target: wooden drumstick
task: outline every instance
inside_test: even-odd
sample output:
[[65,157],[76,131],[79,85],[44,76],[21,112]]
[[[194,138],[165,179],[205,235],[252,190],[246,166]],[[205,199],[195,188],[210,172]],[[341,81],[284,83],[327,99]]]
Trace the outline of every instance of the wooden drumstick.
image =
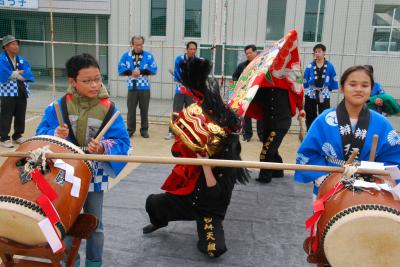
[[378,139],[379,141],[379,136],[375,134],[374,136],[373,134],[373,139],[372,143],[369,157],[369,161],[375,161],[375,156],[377,147]]
[[55,100],[54,105],[55,108],[58,121],[60,127],[64,127],[64,125],[61,112],[59,105],[57,101],[56,102]]
[[302,109],[299,113],[298,119],[299,123],[300,130],[299,133],[299,141],[301,142],[303,141],[306,134],[306,130],[305,115],[305,111],[303,110]]
[[117,111],[111,118],[103,128],[96,138],[95,139],[98,143],[104,135],[108,130],[117,118],[119,116],[120,112],[121,111]]
[[351,164],[354,160],[358,154],[359,153],[359,149],[358,148],[354,148],[352,152],[352,153],[349,158],[346,162],[345,164]]

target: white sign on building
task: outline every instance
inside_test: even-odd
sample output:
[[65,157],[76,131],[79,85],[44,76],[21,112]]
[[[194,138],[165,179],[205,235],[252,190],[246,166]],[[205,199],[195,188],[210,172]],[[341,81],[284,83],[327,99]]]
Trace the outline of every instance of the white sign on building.
[[27,9],[38,9],[38,0],[0,0],[0,8],[4,8],[2,7],[8,8]]

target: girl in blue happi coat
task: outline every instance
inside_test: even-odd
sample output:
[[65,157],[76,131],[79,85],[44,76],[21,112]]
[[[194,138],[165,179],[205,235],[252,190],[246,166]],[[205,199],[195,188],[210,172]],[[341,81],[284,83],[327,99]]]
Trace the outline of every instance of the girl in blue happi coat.
[[[103,84],[99,66],[95,58],[89,54],[75,55],[68,60],[66,64],[69,86],[66,95],[57,100],[63,116],[64,125],[59,125],[54,104],[47,107],[41,122],[36,131],[37,135],[53,135],[67,140],[80,147],[87,147],[87,152],[94,154],[121,155],[127,155],[130,145],[130,140],[122,116],[118,116],[100,142],[94,139],[117,109],[110,100],[106,89]],[[94,214],[99,222],[95,231],[87,241],[85,267],[102,267],[102,259],[104,238],[102,218],[103,194],[108,188],[109,177],[116,177],[127,163],[117,162],[93,162],[94,174],[92,178],[84,208],[84,212]],[[74,265],[79,267],[79,257]],[[66,240],[67,246],[71,245],[70,240]]]
[[[306,137],[297,152],[296,164],[318,165],[337,166],[336,164],[347,160],[351,154],[354,148],[359,148],[359,153],[358,160],[368,161],[372,142],[373,135],[379,135],[379,140],[377,145],[375,161],[382,162],[386,165],[396,165],[400,164],[400,137],[390,124],[386,118],[374,111],[368,109],[365,103],[369,98],[373,84],[374,84],[373,75],[366,66],[354,66],[347,69],[343,74],[340,81],[341,91],[344,95],[344,100],[335,108],[329,109],[322,113],[313,123]],[[296,171],[294,179],[298,182],[306,183],[311,182],[315,183],[313,192],[316,197],[319,186],[327,173],[322,172]]]

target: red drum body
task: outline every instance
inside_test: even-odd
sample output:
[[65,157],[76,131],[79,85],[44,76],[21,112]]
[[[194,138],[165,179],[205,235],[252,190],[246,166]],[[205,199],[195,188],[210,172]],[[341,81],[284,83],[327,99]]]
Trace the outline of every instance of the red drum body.
[[[39,189],[36,183],[32,180],[23,183],[21,179],[21,169],[16,166],[25,159],[9,157],[0,168],[0,236],[27,245],[36,245],[48,242],[37,224],[47,216],[36,201],[43,193]],[[66,234],[80,213],[87,195],[92,175],[92,170],[90,162],[82,160],[77,160],[67,159],[62,161],[74,167],[74,176],[81,178],[81,183],[78,197],[71,196],[72,183],[62,180],[64,172],[60,169],[55,167],[52,160],[47,159],[47,171],[43,175],[45,180],[58,195],[52,204],[57,212],[61,222],[54,227],[61,238]],[[80,148],[65,140],[54,136],[37,136],[28,140],[19,146],[17,150],[23,152],[33,151],[47,146],[51,152],[58,153],[70,153],[85,154]]]
[[[391,193],[383,190],[379,191],[372,189],[365,189],[369,191],[353,191],[345,188],[332,196],[325,203],[325,209],[318,222],[317,229],[317,235],[319,241],[317,255],[310,255],[308,260],[317,263],[325,263],[329,262],[332,266],[363,266],[367,267],[378,266],[399,266],[400,262],[400,255],[399,251],[400,243],[400,202],[394,199]],[[341,180],[342,174],[331,174],[324,181],[319,188],[318,199],[322,198],[329,191]],[[382,183],[382,180],[375,178],[374,183]],[[309,247],[310,243],[308,238],[305,243],[305,247]]]

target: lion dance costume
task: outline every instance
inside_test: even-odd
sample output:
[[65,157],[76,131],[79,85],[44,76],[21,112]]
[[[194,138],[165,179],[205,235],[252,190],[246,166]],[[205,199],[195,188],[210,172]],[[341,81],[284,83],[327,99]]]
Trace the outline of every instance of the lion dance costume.
[[[205,173],[202,166],[175,165],[171,173],[161,187],[166,193],[148,195],[146,202],[146,211],[148,212],[151,224],[143,228],[145,235],[159,228],[167,226],[169,221],[195,220],[197,224],[198,239],[198,249],[210,257],[217,257],[227,251],[222,223],[224,219],[231,197],[232,191],[236,182],[243,183],[247,182],[249,177],[248,172],[241,168],[228,168],[216,167],[211,169],[216,182],[214,186],[207,185]],[[210,61],[198,58],[182,64],[182,72],[181,83],[186,91],[195,97],[196,102],[182,111],[171,116],[171,127],[175,134],[176,138],[171,150],[174,157],[196,158],[198,154],[214,159],[240,160],[241,147],[239,142],[240,120],[223,101],[219,93],[219,88],[216,82],[207,78],[211,68]]]

